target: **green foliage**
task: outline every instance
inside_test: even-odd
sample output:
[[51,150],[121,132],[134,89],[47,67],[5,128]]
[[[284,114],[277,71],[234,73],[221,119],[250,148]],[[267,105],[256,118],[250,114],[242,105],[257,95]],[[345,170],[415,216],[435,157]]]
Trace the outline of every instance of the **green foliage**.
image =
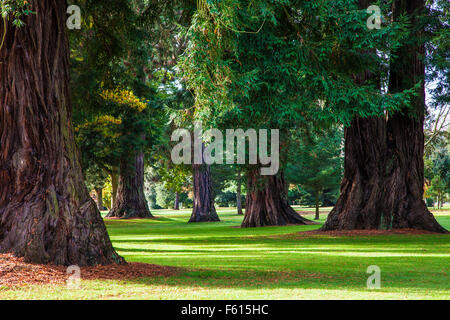
[[82,167],[98,169],[109,172],[115,167],[119,166],[121,152],[120,145],[120,137],[122,121],[111,116],[100,116],[91,121],[87,121],[82,124],[75,127],[76,139],[78,145],[82,151]]
[[425,160],[425,177],[428,181],[429,188],[426,191],[426,195],[429,197],[434,197],[436,200],[439,207],[449,199],[450,191],[450,153],[448,148],[442,148],[435,151],[430,157]]
[[449,107],[450,101],[450,97],[448,93],[450,90],[450,30],[449,26],[450,22],[450,2],[445,0],[430,1],[433,4],[429,6],[429,13],[423,17],[425,20],[427,33],[425,38],[427,54],[425,60],[427,67],[426,81],[434,84],[427,89],[430,96],[428,100],[428,107],[433,110],[437,110],[442,108]]
[[434,205],[434,199],[432,198],[426,198],[426,206],[429,207],[433,207]]
[[166,208],[173,208],[177,191],[179,194],[179,200],[185,208],[192,206],[192,200],[188,198],[188,193],[192,184],[191,179],[191,173],[188,167],[178,166],[165,167],[166,162],[156,161],[152,167],[147,167],[145,174],[145,194],[151,208],[157,209]]
[[86,0],[79,3],[83,12],[82,30],[70,33],[72,81],[71,85],[74,98],[74,122],[76,127],[77,139],[83,158],[83,167],[85,171],[98,167],[109,172],[118,168],[121,160],[129,159],[131,163],[137,153],[142,152],[149,154],[158,134],[157,123],[159,119],[158,111],[160,104],[156,88],[159,84],[148,79],[152,73],[151,58],[152,44],[150,34],[152,22],[157,8],[153,8],[148,1],[137,1],[113,0],[100,1]]
[[12,22],[14,26],[19,27],[23,27],[24,23],[21,17],[34,13],[31,9],[30,3],[26,0],[1,0],[0,5],[0,14],[2,18],[6,21],[6,19],[12,18]]
[[311,204],[312,197],[320,196],[323,199],[337,198],[343,171],[343,133],[341,128],[337,127],[332,127],[320,130],[311,128],[292,132],[291,137],[291,144],[296,146],[289,149],[289,158],[285,173],[288,182],[299,186],[299,199],[304,200],[300,203]]
[[162,208],[168,209],[169,208],[173,208],[175,199],[175,193],[168,190],[165,184],[166,183],[158,183],[160,184],[156,184],[155,188],[156,194],[156,204]]
[[24,21],[23,23],[22,17],[33,13],[30,9],[30,5],[27,0],[0,0],[0,16],[3,23],[3,31],[0,35],[0,50],[2,49],[6,37],[7,31],[7,21],[12,18],[12,24],[16,27],[20,28],[20,27],[24,26]]
[[88,189],[88,190],[103,189],[106,185],[109,177],[106,171],[94,165],[88,167],[85,171],[85,182]]
[[191,179],[192,174],[188,167],[181,165],[175,165],[173,164],[169,167],[164,167],[166,166],[159,167],[158,172],[161,176],[161,180],[165,183],[165,187],[173,193],[181,193],[182,191],[190,186],[192,182]]
[[237,203],[237,197],[235,192],[227,191],[221,191],[216,195],[215,200],[215,204],[219,207],[236,207]]
[[348,124],[354,115],[365,117],[382,114],[386,110],[395,110],[413,94],[412,90],[396,95],[386,95],[379,91],[379,81],[357,86],[353,76],[368,69],[384,79],[388,70],[382,66],[388,64],[384,56],[376,53],[390,50],[397,45],[401,32],[400,24],[387,24],[380,30],[369,30],[366,26],[367,12],[358,9],[357,1],[252,1],[229,0],[225,1],[209,1],[194,15],[191,26],[187,32],[190,42],[180,65],[180,69],[189,89],[195,94],[195,115],[211,126],[217,126],[225,119],[237,119],[237,123],[243,127],[291,128],[301,126],[306,116]]

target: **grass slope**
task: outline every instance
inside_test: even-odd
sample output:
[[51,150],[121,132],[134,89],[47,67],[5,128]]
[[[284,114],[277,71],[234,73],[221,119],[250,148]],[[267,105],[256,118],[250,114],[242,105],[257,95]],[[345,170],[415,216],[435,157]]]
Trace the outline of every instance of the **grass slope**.
[[[110,220],[106,222],[114,246],[127,261],[143,262],[183,268],[179,275],[168,278],[161,277],[123,281],[108,280],[83,281],[81,290],[68,289],[64,286],[28,286],[16,289],[0,288],[0,298],[5,299],[434,299],[450,299],[450,284],[448,272],[450,253],[450,235],[384,235],[357,237],[336,237],[324,235],[314,235],[307,237],[297,237],[296,232],[316,229],[320,226],[295,226],[246,229],[236,228],[243,219],[229,209],[222,209],[217,211],[223,222],[213,223],[187,224],[189,210],[177,212],[168,210],[153,210],[157,219],[135,220]],[[370,264],[381,267],[381,290],[368,290],[365,285],[369,275],[365,272]],[[450,230],[450,211],[443,211],[436,215],[440,223]],[[304,212],[311,209],[297,209]],[[327,216],[322,215],[321,223]]]

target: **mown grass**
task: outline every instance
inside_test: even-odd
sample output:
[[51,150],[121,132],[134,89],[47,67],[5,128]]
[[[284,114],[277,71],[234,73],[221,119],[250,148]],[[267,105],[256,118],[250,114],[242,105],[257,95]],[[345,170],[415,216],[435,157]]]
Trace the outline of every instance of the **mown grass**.
[[[448,273],[450,253],[450,235],[383,235],[356,237],[336,237],[325,235],[313,235],[306,237],[297,237],[296,232],[316,229],[321,225],[276,227],[245,229],[237,228],[242,220],[232,209],[219,209],[222,222],[214,223],[186,224],[191,211],[154,210],[155,219],[135,220],[107,220],[106,222],[114,247],[127,261],[142,262],[170,266],[180,267],[180,272],[177,276],[136,279],[132,281],[109,280],[83,281],[81,290],[70,290],[63,286],[28,286],[14,289],[0,288],[0,298],[7,299],[450,299],[450,281]],[[381,289],[366,289],[367,276],[366,270],[371,264],[381,267]],[[441,224],[450,230],[450,210],[444,210],[435,214]],[[327,215],[323,214],[320,221],[324,222]],[[302,207],[301,211],[313,211]]]

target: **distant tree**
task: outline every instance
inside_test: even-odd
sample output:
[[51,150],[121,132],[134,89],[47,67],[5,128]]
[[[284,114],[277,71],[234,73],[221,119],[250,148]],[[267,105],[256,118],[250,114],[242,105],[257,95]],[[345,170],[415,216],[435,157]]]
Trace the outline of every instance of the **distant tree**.
[[180,209],[180,195],[191,183],[191,172],[188,167],[183,165],[179,165],[169,164],[169,167],[160,167],[158,171],[161,177],[162,182],[164,182],[164,187],[173,194],[173,209],[178,210]]
[[[122,218],[151,217],[145,198],[143,188],[143,175],[146,155],[154,141],[155,126],[152,126],[153,120],[158,118],[156,109],[160,105],[157,101],[157,89],[162,78],[158,77],[161,65],[160,57],[154,55],[159,38],[154,32],[159,15],[166,6],[163,2],[151,4],[147,1],[106,0],[101,2],[86,0],[80,2],[84,15],[82,31],[73,34],[71,38],[72,49],[72,85],[76,106],[74,116],[76,124],[83,125],[87,122],[94,122],[103,117],[112,117],[120,122],[114,148],[107,150],[115,155],[109,159],[107,170],[111,176],[114,204],[108,215]],[[99,162],[99,152],[92,152],[92,160]],[[90,126],[94,133],[97,129]],[[88,149],[82,147],[82,152]],[[91,144],[95,146],[94,139]]]
[[442,148],[435,151],[425,162],[425,177],[428,181],[429,187],[426,191],[427,195],[435,198],[438,208],[441,208],[443,204],[447,201],[450,190],[450,154],[448,148]]
[[[102,198],[97,195],[101,192],[108,177],[111,175],[113,203],[115,200],[115,196],[117,192],[117,173],[119,164],[120,148],[119,140],[121,120],[110,116],[100,116],[91,120],[87,120],[81,124],[75,127],[75,135],[77,144],[81,151],[81,155],[82,165],[88,189],[96,191],[98,200]],[[97,201],[100,210],[103,210],[103,205]]]
[[97,206],[99,210],[104,210],[103,199],[103,190],[107,182],[108,176],[107,172],[94,165],[88,168],[84,171],[85,181],[87,186],[90,191],[94,190],[96,194],[96,200]]
[[319,212],[320,200],[325,191],[339,190],[343,170],[342,165],[343,161],[342,156],[342,141],[343,137],[341,129],[334,127],[326,130],[305,131],[300,131],[293,134],[296,148],[291,148],[289,155],[289,159],[286,170],[286,178],[289,183],[298,184],[313,196],[316,210],[316,214],[315,219],[319,219]]

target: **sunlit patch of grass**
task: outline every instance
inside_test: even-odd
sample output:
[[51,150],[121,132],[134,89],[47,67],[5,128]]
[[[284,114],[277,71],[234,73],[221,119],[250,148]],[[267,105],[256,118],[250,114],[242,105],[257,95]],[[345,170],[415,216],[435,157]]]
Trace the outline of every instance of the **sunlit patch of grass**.
[[[115,249],[129,261],[182,267],[182,273],[169,277],[142,278],[131,281],[105,280],[83,281],[81,290],[70,290],[62,286],[29,286],[13,290],[6,288],[0,289],[0,298],[13,299],[263,299],[450,299],[450,280],[448,274],[450,251],[449,235],[382,235],[353,237],[321,235],[298,236],[298,232],[317,229],[321,225],[255,228],[245,229],[238,228],[243,217],[236,215],[234,208],[218,209],[222,222],[187,224],[191,211],[152,210],[156,219],[128,220],[105,220]],[[369,265],[378,265],[381,269],[381,290],[367,290],[366,285],[368,275],[366,271]],[[439,212],[437,219],[445,227],[450,230],[450,212]],[[313,208],[295,208],[299,211],[313,211]],[[319,222],[323,223],[327,217],[323,213]]]

